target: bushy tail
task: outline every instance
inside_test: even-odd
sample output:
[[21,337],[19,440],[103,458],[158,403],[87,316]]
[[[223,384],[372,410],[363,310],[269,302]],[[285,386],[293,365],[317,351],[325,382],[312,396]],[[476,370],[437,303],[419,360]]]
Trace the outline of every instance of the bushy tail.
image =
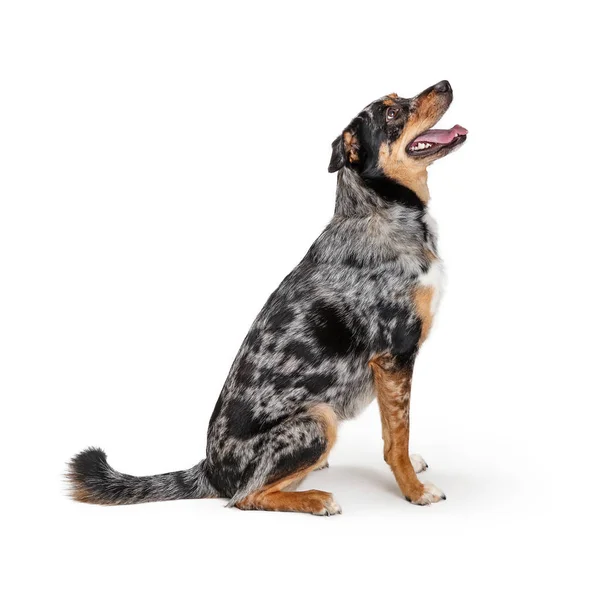
[[123,474],[116,471],[108,464],[105,452],[98,448],[88,448],[75,456],[68,465],[67,478],[70,484],[70,494],[73,499],[82,502],[108,505],[129,504],[180,499],[194,499],[220,496],[209,482],[205,473],[204,460],[190,469],[157,475],[139,477]]

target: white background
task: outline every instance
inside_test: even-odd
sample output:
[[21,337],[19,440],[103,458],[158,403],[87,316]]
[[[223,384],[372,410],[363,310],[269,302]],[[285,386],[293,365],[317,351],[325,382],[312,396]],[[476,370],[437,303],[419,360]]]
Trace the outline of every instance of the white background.
[[[3,598],[258,598],[295,597],[590,598],[597,594],[598,476],[598,220],[597,27],[587,3],[379,2],[262,3],[261,2],[3,2],[0,11],[0,390],[1,394]],[[366,103],[393,91],[408,97],[446,77],[455,89],[455,102],[441,125],[461,124],[471,131],[464,148],[430,168],[431,210],[438,223],[449,282],[435,328],[418,361],[414,383],[412,445],[431,465],[425,476],[446,491],[448,501],[425,509],[404,502],[384,461],[376,405],[342,427],[329,470],[311,475],[304,485],[334,492],[345,513],[328,519],[295,514],[249,513],[224,508],[221,499],[109,508],[74,504],[65,497],[61,474],[68,458],[88,445],[101,445],[117,470],[142,475],[190,467],[203,457],[207,422],[237,349],[261,304],[306,251],[332,215],[335,177],[327,173],[331,141]]]

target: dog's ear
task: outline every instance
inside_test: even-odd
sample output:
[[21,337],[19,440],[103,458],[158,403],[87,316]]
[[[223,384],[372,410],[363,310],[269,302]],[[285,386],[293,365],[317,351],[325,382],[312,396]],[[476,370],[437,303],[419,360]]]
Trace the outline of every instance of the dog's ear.
[[345,163],[346,158],[345,157],[344,142],[343,144],[342,134],[333,141],[332,146],[332,153],[328,169],[328,172],[331,173],[335,172],[342,168]]
[[359,163],[359,151],[360,145],[356,133],[347,128],[341,135],[336,138],[332,144],[332,154],[328,170],[331,173],[337,171],[345,165],[351,163]]

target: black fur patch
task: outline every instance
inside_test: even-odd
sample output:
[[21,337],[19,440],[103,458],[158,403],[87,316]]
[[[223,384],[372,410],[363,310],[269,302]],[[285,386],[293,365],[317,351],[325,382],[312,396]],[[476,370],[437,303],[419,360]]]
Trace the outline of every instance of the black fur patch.
[[308,445],[296,448],[290,453],[283,454],[275,463],[273,469],[273,475],[271,481],[276,481],[288,475],[315,464],[325,452],[327,448],[327,444],[325,439],[319,437],[312,440]]
[[245,341],[250,349],[256,352],[260,349],[261,341],[260,331],[257,327],[251,329],[247,336]]
[[[252,405],[246,401],[228,403],[225,410],[225,414],[228,430],[231,435],[241,440],[248,440],[258,435],[268,431],[286,419],[289,415],[282,415],[275,418],[271,418],[267,415],[261,415],[261,417],[255,417],[252,409]],[[290,382],[286,380],[286,386]]]
[[408,188],[387,178],[383,174],[372,176],[363,173],[363,179],[366,185],[372,189],[385,200],[391,203],[396,202],[408,207],[417,209],[424,210],[425,206],[416,193]]
[[106,454],[102,449],[91,447],[76,455],[72,460],[70,464],[71,472],[78,482],[83,482],[93,480],[101,481],[105,479],[110,470],[107,460]]
[[328,304],[323,301],[318,301],[313,304],[312,309],[308,318],[312,328],[312,333],[326,355],[331,356],[343,356],[350,353],[353,349],[354,341],[352,331],[344,321],[338,310],[333,306]]
[[288,354],[297,358],[311,362],[312,362],[317,358],[315,354],[308,345],[298,340],[293,340],[286,345],[284,349],[285,354]]
[[255,422],[251,404],[245,401],[239,401],[237,402],[231,402],[226,405],[224,413],[226,418],[227,426],[229,433],[239,439],[247,439],[251,437],[260,430],[260,423]]
[[244,486],[256,470],[256,463],[250,463],[245,469],[241,469],[238,461],[232,455],[222,455],[217,465],[206,464],[206,476],[210,483],[222,497],[232,497],[238,489]]
[[379,336],[376,346],[376,350],[380,352],[391,352],[396,358],[399,364],[408,364],[413,360],[418,350],[418,344],[421,333],[421,326],[419,322],[411,317],[411,315],[407,309],[385,304],[379,306],[378,316],[380,319],[380,325]]
[[242,356],[239,360],[237,370],[237,376],[240,382],[249,381],[251,380],[255,372],[255,364],[246,356]]
[[312,394],[318,394],[324,391],[334,383],[336,379],[331,375],[324,374],[324,375],[315,374],[307,377],[298,383],[302,385]]
[[294,312],[287,308],[283,307],[273,311],[269,318],[268,325],[269,330],[276,332],[283,328],[287,325],[293,321],[294,316]]

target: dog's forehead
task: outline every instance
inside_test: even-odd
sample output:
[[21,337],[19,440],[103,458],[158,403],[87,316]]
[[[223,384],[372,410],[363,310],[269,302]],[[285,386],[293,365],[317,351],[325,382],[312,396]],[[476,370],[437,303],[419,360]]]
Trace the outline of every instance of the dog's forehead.
[[365,107],[357,116],[360,119],[373,119],[382,115],[386,108],[391,106],[404,107],[408,108],[411,100],[400,97],[395,93],[391,93],[375,100]]

